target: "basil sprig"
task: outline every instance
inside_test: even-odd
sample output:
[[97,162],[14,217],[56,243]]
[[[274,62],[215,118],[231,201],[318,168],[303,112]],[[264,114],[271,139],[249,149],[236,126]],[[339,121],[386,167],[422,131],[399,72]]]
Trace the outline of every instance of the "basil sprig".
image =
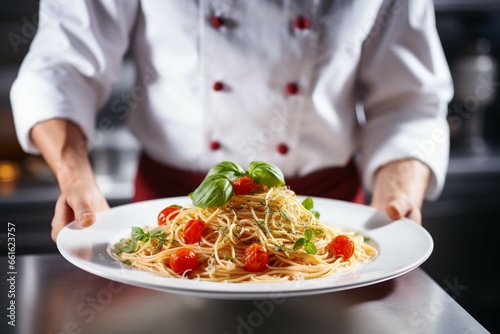
[[[317,249],[313,241],[314,236],[320,235],[324,233],[324,231],[320,229],[314,228],[306,228],[304,232],[304,236],[296,240],[293,246],[293,250],[297,250],[303,247],[307,254],[317,254]],[[314,200],[310,197],[306,197],[302,202],[303,207],[308,210],[314,215],[316,219],[319,219],[320,215],[318,211],[314,210]]]
[[202,182],[191,195],[194,206],[202,208],[220,207],[226,204],[234,194],[234,188],[232,182],[239,177],[244,176],[249,176],[258,184],[266,185],[271,187],[276,186],[285,185],[284,176],[281,170],[277,167],[269,163],[258,161],[251,162],[247,171],[243,170],[240,166],[233,162],[229,161],[224,161],[215,165],[211,168]]
[[320,229],[316,229],[306,228],[304,232],[304,237],[297,239],[293,246],[293,250],[297,250],[303,247],[307,254],[315,254],[317,253],[317,249],[315,245],[312,240],[313,240],[314,236],[320,235],[324,233],[324,231]]
[[116,246],[118,252],[130,253],[134,252],[137,247],[137,241],[141,241],[146,242],[153,238],[160,238],[165,237],[164,231],[162,229],[154,230],[149,232],[145,232],[142,228],[134,226],[131,232],[131,238],[126,241],[122,243],[118,243]]
[[320,213],[314,209],[314,203],[312,198],[310,197],[308,197],[304,199],[301,204],[303,205],[305,209],[309,210],[314,216],[317,219],[321,218],[320,217]]

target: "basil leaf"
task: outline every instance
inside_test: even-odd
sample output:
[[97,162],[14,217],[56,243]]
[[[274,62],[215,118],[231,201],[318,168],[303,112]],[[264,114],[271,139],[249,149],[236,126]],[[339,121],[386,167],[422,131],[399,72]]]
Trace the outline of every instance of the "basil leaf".
[[257,161],[252,161],[248,167],[248,171],[249,175],[256,183],[271,186],[285,185],[284,176],[281,170],[276,166],[265,162]]
[[311,254],[315,254],[317,253],[317,249],[314,243],[310,241],[307,241],[304,246],[306,253]]
[[240,166],[233,162],[229,161],[224,161],[222,162],[217,164],[212,167],[207,174],[207,176],[217,174],[221,174],[227,177],[231,180],[233,180],[240,176],[245,174],[245,172]]
[[134,240],[130,239],[128,240],[122,244],[121,243],[118,247],[118,251],[121,252],[126,253],[130,253],[134,252],[137,246],[137,242]]
[[163,235],[164,235],[164,233],[163,229],[160,229],[150,232],[149,236],[152,238],[157,238]]
[[303,204],[304,208],[310,211],[316,219],[318,219],[320,218],[320,214],[318,211],[314,210],[314,203],[312,198],[308,197],[302,201],[302,206]]
[[304,239],[305,237],[306,241],[308,241],[312,240],[313,235],[313,231],[309,228],[306,228],[304,232]]
[[142,241],[147,242],[149,239],[150,238],[149,233],[145,233],[143,229],[139,227],[132,227],[132,231],[131,234],[132,240],[138,241]]
[[233,195],[234,189],[232,184],[229,178],[222,174],[214,174],[206,177],[204,180],[193,193],[192,197],[193,205],[201,208],[220,207],[226,204],[230,200]]
[[324,231],[322,229],[316,228],[314,229],[313,230],[314,235],[320,235],[324,234]]
[[297,239],[293,246],[293,250],[296,250],[304,246],[305,242],[306,242],[304,238],[300,238],[298,239]]
[[312,208],[313,210],[314,204],[313,199],[310,197],[308,197],[302,201],[302,204],[304,208],[310,211]]

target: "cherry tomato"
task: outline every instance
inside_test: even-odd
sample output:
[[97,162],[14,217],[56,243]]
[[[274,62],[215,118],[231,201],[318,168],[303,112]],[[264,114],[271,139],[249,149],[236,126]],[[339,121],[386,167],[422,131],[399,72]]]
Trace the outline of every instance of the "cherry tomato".
[[174,252],[171,256],[169,261],[170,267],[173,271],[180,275],[184,274],[187,270],[195,271],[198,267],[198,256],[194,251],[187,248],[180,248]]
[[189,244],[193,244],[198,242],[201,241],[203,229],[205,228],[205,223],[203,220],[197,219],[192,219],[187,222],[185,227],[184,228],[184,239],[185,243]]
[[347,259],[351,257],[352,256],[354,252],[355,246],[354,242],[348,236],[344,235],[337,235],[329,244],[330,249],[335,253],[335,256],[341,256],[345,259]]
[[248,271],[255,272],[263,271],[267,268],[269,257],[269,255],[267,251],[262,245],[258,244],[252,244],[245,249],[244,255],[244,259],[245,267]]
[[234,194],[239,195],[247,195],[254,191],[257,187],[257,185],[253,179],[249,176],[242,176],[233,181],[234,193]]
[[172,205],[163,209],[159,214],[157,218],[158,225],[164,225],[167,221],[167,217],[169,219],[168,220],[172,220],[179,214],[181,207],[177,205]]

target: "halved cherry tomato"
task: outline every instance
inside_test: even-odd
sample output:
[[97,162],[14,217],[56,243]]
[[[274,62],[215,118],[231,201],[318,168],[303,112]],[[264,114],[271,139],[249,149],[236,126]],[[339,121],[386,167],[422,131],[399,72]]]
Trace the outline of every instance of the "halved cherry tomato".
[[198,242],[201,241],[203,229],[205,228],[205,223],[203,220],[199,219],[192,219],[187,222],[185,227],[184,230],[184,239],[185,243],[189,244],[193,244]]
[[266,249],[262,245],[258,244],[252,244],[245,249],[244,255],[244,259],[245,267],[248,271],[255,272],[263,271],[267,268],[269,259],[269,255]]
[[182,207],[177,205],[172,205],[163,209],[159,214],[157,218],[158,225],[164,225],[167,221],[167,217],[169,220],[173,220],[179,213]]
[[354,242],[348,236],[344,235],[337,235],[329,244],[330,249],[334,252],[335,256],[341,256],[345,259],[349,258],[354,254],[355,246]]
[[254,191],[257,187],[257,185],[253,179],[249,176],[241,176],[233,181],[234,193],[234,194],[239,195],[247,195]]
[[190,270],[193,271],[198,268],[198,256],[194,251],[187,248],[180,248],[174,252],[171,256],[169,261],[170,267],[173,271],[180,275],[184,274],[185,272]]

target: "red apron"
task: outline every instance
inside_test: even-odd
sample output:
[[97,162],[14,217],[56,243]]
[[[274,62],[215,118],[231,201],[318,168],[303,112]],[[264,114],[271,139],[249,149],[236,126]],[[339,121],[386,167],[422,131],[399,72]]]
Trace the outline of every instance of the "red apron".
[[[205,177],[206,173],[198,173],[185,171],[161,164],[149,158],[146,154],[142,154],[139,161],[138,169],[135,181],[135,194],[133,200],[135,202],[166,197],[181,196],[185,196],[195,190]],[[347,165],[343,167],[335,167],[323,169],[302,177],[285,177],[286,184],[298,195],[315,196],[336,199],[364,204],[364,195],[359,174],[353,159],[351,159]]]

